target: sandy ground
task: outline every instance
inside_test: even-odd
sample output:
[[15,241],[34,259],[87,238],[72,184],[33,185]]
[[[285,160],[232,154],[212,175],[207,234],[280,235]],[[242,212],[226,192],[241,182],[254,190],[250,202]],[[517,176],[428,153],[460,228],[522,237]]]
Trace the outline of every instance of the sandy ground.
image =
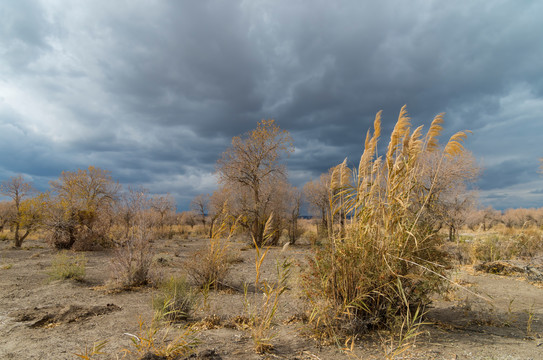
[[[106,291],[104,285],[109,277],[109,263],[112,253],[108,251],[86,252],[87,264],[84,282],[50,280],[47,271],[56,252],[40,241],[27,241],[21,250],[12,249],[10,242],[2,241],[0,245],[0,359],[74,359],[94,342],[108,340],[104,350],[108,354],[94,357],[100,359],[121,358],[123,349],[132,349],[129,334],[137,334],[139,319],[150,321],[153,315],[151,301],[158,290],[148,287],[119,292]],[[462,266],[451,271],[451,278],[461,284],[465,289],[453,288],[437,297],[428,312],[425,326],[414,347],[397,358],[407,359],[543,359],[543,289],[537,284],[517,275],[503,276],[477,272],[470,266]],[[211,292],[205,308],[201,303],[190,321],[209,325],[201,328],[197,334],[199,344],[195,351],[199,358],[222,359],[384,359],[383,340],[376,336],[365,337],[357,342],[353,352],[343,352],[339,346],[320,346],[303,334],[307,326],[301,319],[309,309],[301,293],[297,274],[303,270],[309,246],[291,246],[286,252],[279,248],[270,250],[264,264],[263,278],[274,279],[276,260],[291,259],[294,265],[289,290],[284,294],[274,330],[277,335],[273,341],[275,348],[271,354],[259,355],[254,352],[252,340],[248,332],[230,325],[235,317],[244,314],[243,291],[227,290]],[[157,271],[166,277],[183,274],[183,264],[191,253],[204,246],[206,240],[162,240],[155,243]],[[242,289],[244,282],[254,282],[254,250],[241,243],[235,243],[231,246],[238,251],[239,261],[233,265],[228,282],[233,288]]]

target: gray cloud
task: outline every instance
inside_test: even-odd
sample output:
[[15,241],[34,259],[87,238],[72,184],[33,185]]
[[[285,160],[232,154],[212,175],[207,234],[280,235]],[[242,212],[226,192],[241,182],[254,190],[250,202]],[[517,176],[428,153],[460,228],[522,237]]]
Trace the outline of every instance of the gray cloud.
[[249,131],[261,118],[273,118],[293,135],[297,149],[288,161],[291,179],[298,186],[348,157],[354,162],[360,155],[365,134],[377,111],[383,109],[383,149],[401,106],[406,103],[415,125],[428,124],[437,113],[446,112],[445,137],[465,128],[475,130],[467,144],[486,169],[479,184],[486,201],[497,206],[499,195],[507,193],[508,203],[528,203],[521,193],[538,190],[537,159],[542,156],[543,75],[540,68],[543,58],[539,37],[543,30],[543,4],[533,1],[524,3],[475,1],[467,3],[424,1],[343,2],[263,1],[197,1],[131,2],[122,6],[115,2],[100,1],[81,3],[22,1],[1,4],[0,42],[4,44],[0,61],[0,177],[24,172],[44,185],[63,171],[94,164],[110,170],[124,184],[143,184],[156,193],[172,192],[183,209],[195,194],[214,190],[214,162],[229,144],[231,137]]

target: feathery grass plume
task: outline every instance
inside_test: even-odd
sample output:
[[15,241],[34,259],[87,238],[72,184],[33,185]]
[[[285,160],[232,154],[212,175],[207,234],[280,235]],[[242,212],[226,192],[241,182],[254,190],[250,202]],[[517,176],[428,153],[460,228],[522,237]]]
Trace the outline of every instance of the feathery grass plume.
[[390,170],[393,166],[395,157],[395,153],[401,143],[401,141],[409,130],[410,123],[410,119],[407,114],[407,109],[405,104],[401,109],[399,115],[398,120],[392,132],[386,156],[387,163]]
[[462,131],[458,132],[451,137],[444,150],[445,155],[451,157],[455,156],[461,153],[464,149],[462,143],[467,137],[467,134],[472,132],[468,130],[464,131]]
[[343,234],[344,230],[344,226],[347,220],[345,209],[350,206],[356,201],[354,197],[350,196],[346,196],[346,189],[351,187],[352,174],[351,170],[347,166],[347,157],[344,161],[333,169],[330,190],[330,210],[331,217],[330,222],[332,230],[334,227],[333,225],[336,219],[340,226],[339,233]]
[[358,174],[358,188],[361,184],[361,179],[364,180],[369,175],[369,171],[368,167],[371,166],[371,159],[378,154],[376,152],[377,143],[381,133],[381,117],[382,111],[379,111],[376,115],[374,122],[374,131],[372,137],[369,129],[366,138],[364,150],[359,163]]
[[409,145],[408,151],[407,151],[409,158],[414,158],[419,154],[420,154],[422,150],[423,142],[421,139],[423,126],[421,125],[415,129],[411,135]]
[[[440,201],[440,193],[434,186],[440,175],[439,166],[448,152],[462,151],[461,142],[465,136],[457,135],[450,139],[453,144],[440,153],[440,161],[428,164],[427,153],[438,151],[436,138],[441,128],[441,115],[434,120],[428,133],[423,136],[422,127],[417,127],[412,133],[405,105],[392,132],[385,159],[376,156],[377,139],[380,134],[380,112],[376,118],[373,135],[368,133],[358,169],[353,171],[356,180],[353,185],[345,174],[349,174],[346,160],[332,170],[330,209],[332,214],[339,215],[344,222],[333,223],[329,243],[317,251],[311,262],[305,283],[308,296],[314,307],[313,317],[317,336],[334,338],[339,334],[355,334],[372,328],[385,326],[395,321],[397,316],[406,316],[409,309],[401,305],[407,302],[422,310],[429,301],[429,295],[441,288],[446,260],[439,248],[443,240],[437,235],[429,214],[434,208],[434,202]],[[460,182],[464,175],[458,172]],[[398,285],[404,290],[398,293]]]
[[441,133],[443,128],[441,125],[444,121],[443,119],[444,113],[441,113],[436,116],[432,122],[429,130],[426,136],[426,150],[431,151],[435,151],[438,147],[438,138]]
[[78,354],[80,353],[75,353],[74,355],[82,359],[88,360],[92,359],[95,355],[106,355],[106,353],[102,352],[102,349],[106,346],[108,342],[107,340],[103,340],[103,341],[94,342],[91,349],[86,344],[85,347],[84,353]]

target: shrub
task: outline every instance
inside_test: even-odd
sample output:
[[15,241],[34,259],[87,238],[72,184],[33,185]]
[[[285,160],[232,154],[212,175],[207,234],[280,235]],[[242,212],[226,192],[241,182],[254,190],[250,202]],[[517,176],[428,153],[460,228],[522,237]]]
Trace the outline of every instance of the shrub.
[[410,133],[410,122],[404,106],[394,129],[385,155],[377,157],[377,142],[380,135],[380,112],[376,116],[373,135],[368,132],[363,153],[357,171],[348,169],[345,161],[333,169],[330,188],[331,230],[328,243],[316,251],[306,276],[307,294],[314,307],[313,318],[319,336],[336,336],[337,331],[355,333],[377,327],[389,325],[411,309],[420,309],[429,302],[429,295],[440,288],[443,280],[445,257],[439,248],[443,241],[436,233],[432,219],[436,218],[432,212],[440,198],[440,191],[447,186],[436,186],[440,182],[453,180],[444,176],[441,169],[450,158],[460,156],[463,150],[461,143],[466,133],[458,133],[451,138],[442,151],[436,142],[441,130],[442,116],[438,115],[433,121],[427,134],[423,137],[421,127]]
[[543,235],[540,229],[532,227],[533,228],[524,229],[517,235],[513,239],[516,245],[517,256],[526,257],[534,257],[539,254],[543,253]]
[[87,261],[84,255],[72,256],[64,252],[60,252],[62,253],[57,254],[53,260],[50,269],[48,273],[51,279],[71,279],[79,281],[83,280],[85,273],[85,268]]
[[472,243],[471,249],[471,253],[474,261],[488,261],[507,260],[519,257],[533,257],[543,252],[543,237],[540,231],[536,229],[531,228],[529,229],[521,229],[520,231],[512,232],[511,229],[507,229],[506,234],[496,234],[488,236],[482,236]]
[[473,242],[471,248],[471,252],[474,262],[478,261],[482,261],[484,262],[511,259],[515,250],[512,246],[513,244],[505,237],[497,235],[491,235],[493,236],[482,237]]
[[153,212],[149,211],[150,207],[150,201],[144,189],[137,191],[131,189],[130,193],[132,197],[131,200],[134,211],[134,215],[133,224],[128,229],[125,241],[119,245],[111,262],[111,277],[116,284],[126,287],[145,285],[149,283],[151,279],[151,268],[154,256],[151,245],[157,237],[155,223],[156,219]]
[[111,240],[109,236],[109,231],[112,224],[112,211],[118,199],[117,195],[121,186],[111,178],[110,172],[90,165],[88,169],[73,171],[63,171],[59,179],[51,182],[52,192],[46,196],[46,209],[42,225],[50,232],[48,241],[57,249],[71,249],[77,241],[78,250],[89,250],[101,247],[111,247]]
[[128,241],[117,249],[114,256],[111,261],[112,277],[114,282],[124,287],[128,287],[144,285],[148,284],[151,279],[150,272],[152,264],[153,256],[151,249],[151,245],[149,241],[143,238],[135,238]]
[[171,277],[159,285],[159,294],[153,298],[153,308],[155,309],[158,318],[164,318],[171,321],[185,320],[189,317],[197,298],[195,294],[191,289],[190,286],[184,277],[177,278],[175,277]]
[[189,276],[196,286],[203,288],[213,288],[217,289],[225,285],[225,280],[233,263],[228,260],[231,258],[228,240],[218,238],[216,239],[210,239],[206,247],[202,250],[198,251],[193,254],[185,265],[187,271]]

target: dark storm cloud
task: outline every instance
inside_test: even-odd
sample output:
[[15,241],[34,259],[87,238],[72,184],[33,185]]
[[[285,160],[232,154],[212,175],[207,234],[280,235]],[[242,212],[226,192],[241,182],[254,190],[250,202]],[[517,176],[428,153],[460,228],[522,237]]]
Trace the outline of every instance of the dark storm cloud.
[[489,168],[484,169],[483,175],[479,181],[479,188],[482,190],[493,190],[508,187],[520,183],[529,181],[535,171],[531,163],[522,162],[515,160],[507,160]]
[[359,158],[365,134],[378,110],[383,110],[383,149],[402,105],[407,104],[415,125],[428,124],[439,112],[447,112],[444,136],[467,128],[475,131],[467,144],[486,169],[479,185],[486,201],[494,204],[501,190],[507,193],[507,201],[513,204],[516,193],[537,185],[537,158],[541,156],[543,99],[543,50],[539,38],[543,31],[543,4],[536,2],[491,2],[385,1],[381,2],[271,1],[176,1],[119,3],[102,1],[82,3],[47,1],[21,1],[2,4],[0,78],[1,176],[22,172],[45,181],[61,172],[93,164],[108,169],[124,184],[142,184],[155,193],[174,193],[183,208],[197,192],[211,192],[215,186],[214,163],[233,137],[254,128],[258,119],[273,118],[293,136],[297,150],[289,159],[290,178],[298,186],[348,157],[352,163]]

